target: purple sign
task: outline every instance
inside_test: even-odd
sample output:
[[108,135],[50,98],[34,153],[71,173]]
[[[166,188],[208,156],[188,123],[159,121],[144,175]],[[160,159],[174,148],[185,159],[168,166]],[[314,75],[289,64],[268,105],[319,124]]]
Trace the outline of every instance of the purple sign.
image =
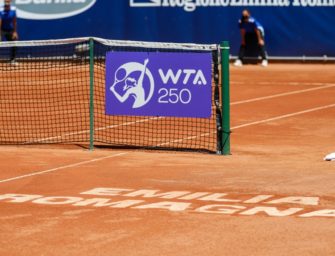
[[206,118],[211,118],[212,77],[211,58],[211,53],[168,53],[146,52],[108,52],[106,58],[106,115],[153,116],[187,117]]

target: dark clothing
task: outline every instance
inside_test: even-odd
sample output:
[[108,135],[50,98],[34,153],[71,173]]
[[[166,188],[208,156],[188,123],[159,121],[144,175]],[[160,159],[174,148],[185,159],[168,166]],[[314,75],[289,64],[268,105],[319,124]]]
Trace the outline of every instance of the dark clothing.
[[[241,45],[240,48],[238,57],[242,62],[247,52],[257,52],[257,56],[260,55],[264,61],[265,60],[267,59],[267,55],[264,44],[263,46],[262,46],[258,44],[258,38],[256,33],[254,32],[250,33],[246,33],[245,36],[245,41],[246,45]],[[262,32],[261,35],[263,35]]]
[[[8,31],[1,31],[1,37],[2,37],[7,41],[16,41],[13,38],[14,31],[6,32]],[[11,49],[10,58],[11,62],[13,60],[15,60],[17,48],[16,47],[12,47]]]
[[245,34],[245,45],[241,45],[240,48],[238,57],[242,62],[245,55],[246,55],[258,57],[260,55],[264,61],[265,60],[267,59],[267,54],[265,50],[265,46],[263,45],[259,45],[258,40],[257,31],[259,31],[262,38],[264,41],[264,35],[265,35],[263,26],[256,19],[252,17],[248,17],[248,19],[247,20],[242,17],[239,21],[238,25],[240,30],[244,30]]
[[[7,41],[15,41],[13,36],[15,28],[14,27],[14,22],[16,18],[16,8],[12,6],[11,5],[8,11],[5,7],[0,8],[1,29],[1,36],[0,40],[1,42],[4,38]],[[10,60],[14,60],[16,55],[16,47],[13,47],[11,50]]]
[[2,37],[7,41],[14,41],[13,39],[13,35],[14,31],[3,31],[2,29],[1,33]]
[[264,37],[264,29],[260,22],[258,22],[255,18],[251,17],[249,17],[249,19],[247,21],[239,20],[239,24],[238,25],[240,29],[244,29],[246,33],[254,33],[257,28],[261,33]]
[[10,6],[9,10],[6,10],[5,7],[0,8],[0,17],[2,22],[1,23],[1,30],[9,32],[14,30],[14,20],[16,17],[16,8],[12,6]]

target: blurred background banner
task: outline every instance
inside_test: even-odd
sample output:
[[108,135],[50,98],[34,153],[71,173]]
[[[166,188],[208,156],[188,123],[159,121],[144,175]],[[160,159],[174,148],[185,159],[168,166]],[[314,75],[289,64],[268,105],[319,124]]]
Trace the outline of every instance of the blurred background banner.
[[237,23],[243,9],[248,8],[256,19],[264,26],[266,35],[267,49],[270,56],[324,56],[335,57],[335,0],[13,0],[13,4],[17,7],[18,19],[18,28],[21,40],[50,39],[89,36],[111,39],[180,42],[209,43],[218,43],[224,40],[231,41],[232,55],[237,55],[238,48],[240,43],[240,36]]

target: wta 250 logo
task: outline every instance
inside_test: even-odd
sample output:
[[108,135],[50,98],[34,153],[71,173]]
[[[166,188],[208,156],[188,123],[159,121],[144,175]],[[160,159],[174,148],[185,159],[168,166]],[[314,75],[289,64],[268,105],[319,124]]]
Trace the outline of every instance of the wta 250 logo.
[[[47,20],[64,18],[74,16],[84,12],[89,9],[94,5],[97,0],[16,0],[12,2],[17,9],[17,14],[19,18],[37,20]],[[4,2],[3,0],[0,0],[0,4]]]
[[106,56],[106,85],[105,89],[106,99],[106,115],[154,116],[195,117],[209,118],[211,115],[211,97],[212,93],[211,78],[211,53],[205,53],[136,52],[109,52]]

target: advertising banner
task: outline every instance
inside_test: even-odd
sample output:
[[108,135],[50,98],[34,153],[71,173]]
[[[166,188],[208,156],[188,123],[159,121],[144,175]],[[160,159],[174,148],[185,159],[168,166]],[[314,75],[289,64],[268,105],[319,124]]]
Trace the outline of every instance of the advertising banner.
[[211,53],[163,53],[151,52],[147,53],[143,52],[108,52],[106,58],[106,115],[113,115],[142,116],[159,116],[182,117],[211,118],[212,77],[211,76]]
[[253,17],[261,23],[265,30],[265,39],[267,51],[270,56],[317,56],[321,57],[326,56],[335,57],[334,39],[335,35],[335,0],[112,0],[11,0],[17,11],[18,19],[18,29],[20,40],[52,39],[91,36],[109,39],[194,43],[219,43],[223,41],[229,41],[231,45],[231,54],[236,56],[241,42],[238,24],[243,9],[249,9]]

